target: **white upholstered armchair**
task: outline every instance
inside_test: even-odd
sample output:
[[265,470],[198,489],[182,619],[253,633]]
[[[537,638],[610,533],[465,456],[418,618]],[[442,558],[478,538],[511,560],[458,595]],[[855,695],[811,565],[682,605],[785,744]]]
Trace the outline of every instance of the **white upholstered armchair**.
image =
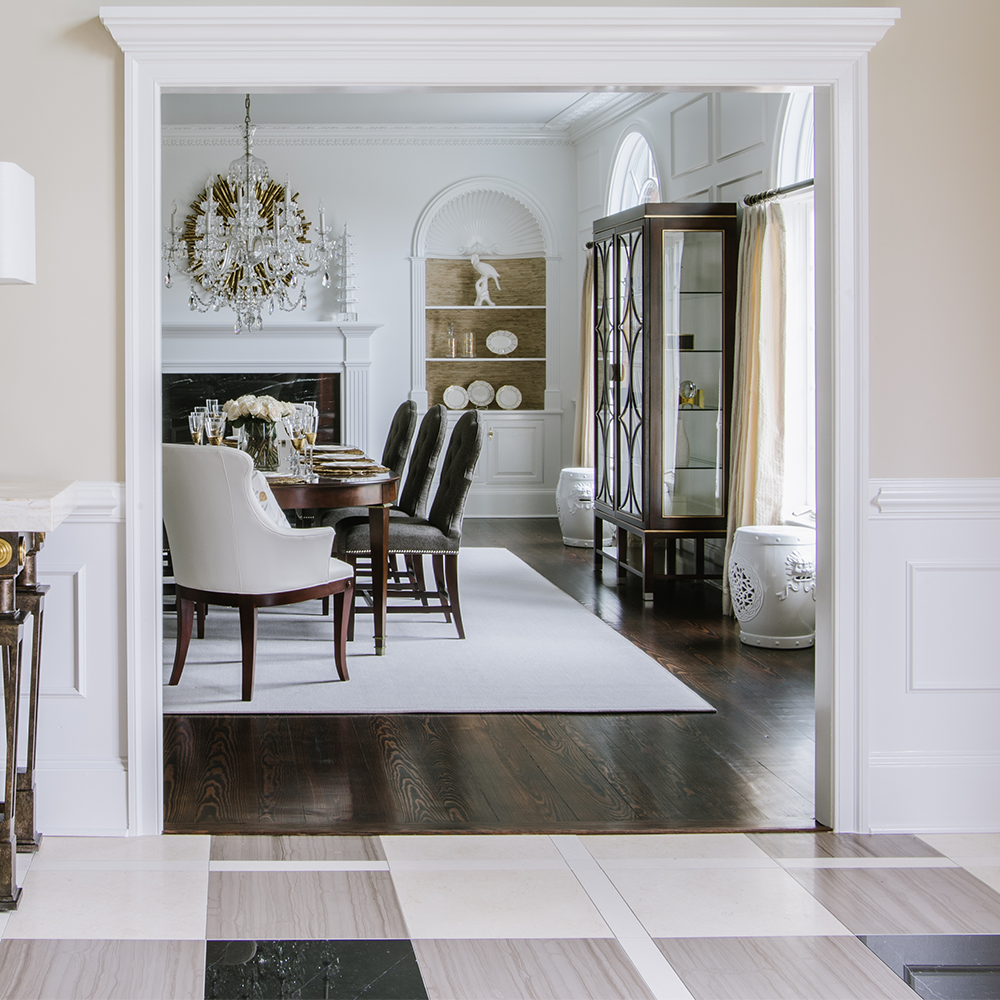
[[178,637],[170,685],[179,683],[190,641],[195,604],[216,604],[240,609],[243,678],[242,700],[251,701],[254,676],[258,608],[334,596],[335,663],[341,680],[347,680],[346,647],[347,613],[353,588],[353,567],[330,556],[334,535],[333,528],[295,529],[276,523],[265,513],[251,485],[253,467],[250,457],[231,448],[165,444],[163,448],[163,515],[170,548],[177,594]]

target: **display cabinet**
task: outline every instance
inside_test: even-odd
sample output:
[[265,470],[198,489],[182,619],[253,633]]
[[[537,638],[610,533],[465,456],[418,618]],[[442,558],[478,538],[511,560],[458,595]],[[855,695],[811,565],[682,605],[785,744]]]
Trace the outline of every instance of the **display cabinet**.
[[[644,597],[652,599],[655,579],[705,577],[704,539],[725,537],[726,527],[739,229],[736,203],[651,203],[597,221],[594,225],[595,281],[594,338],[595,410],[595,559],[598,570],[607,558],[616,561],[620,580],[630,572],[642,575]],[[695,573],[678,574],[676,562],[677,540],[695,538]],[[603,520],[619,528],[615,549],[603,549]]]

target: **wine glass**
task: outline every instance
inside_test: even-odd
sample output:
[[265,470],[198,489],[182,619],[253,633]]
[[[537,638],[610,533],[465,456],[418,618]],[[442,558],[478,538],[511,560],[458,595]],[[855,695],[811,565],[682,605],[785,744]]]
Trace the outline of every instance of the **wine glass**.
[[305,441],[302,427],[302,423],[297,406],[292,414],[282,418],[283,424],[293,448],[291,466],[291,472],[297,476],[301,470],[301,454]]
[[208,414],[216,414],[220,413],[219,403],[217,399],[206,399],[206,410]]
[[215,446],[220,446],[223,444],[226,420],[225,414],[220,413],[209,413],[205,419],[205,426],[208,436],[209,444]]
[[200,445],[202,441],[205,419],[205,414],[197,410],[189,414],[188,421],[193,444]]
[[308,476],[310,481],[317,481],[318,477],[313,470],[314,447],[316,442],[319,416],[318,409],[315,401],[307,401],[303,406],[303,430],[308,449]]

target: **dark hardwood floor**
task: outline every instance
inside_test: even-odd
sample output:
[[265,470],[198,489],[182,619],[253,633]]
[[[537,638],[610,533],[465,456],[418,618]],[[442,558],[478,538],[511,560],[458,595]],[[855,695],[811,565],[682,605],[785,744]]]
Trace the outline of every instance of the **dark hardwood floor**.
[[611,832],[814,829],[813,788],[814,746],[813,659],[812,650],[766,650],[740,645],[736,621],[721,618],[719,592],[704,584],[673,583],[661,592],[655,606],[644,606],[636,579],[618,590],[609,571],[602,582],[593,572],[593,551],[563,547],[555,519],[469,519],[463,544],[507,547],[703,695],[717,710],[717,714],[274,716],[165,716],[165,830],[178,833]]

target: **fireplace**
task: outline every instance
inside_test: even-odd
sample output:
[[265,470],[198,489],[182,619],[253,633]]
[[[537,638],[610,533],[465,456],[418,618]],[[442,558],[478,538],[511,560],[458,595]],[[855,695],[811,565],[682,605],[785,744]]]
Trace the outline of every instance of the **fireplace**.
[[341,400],[341,372],[310,372],[278,373],[242,372],[181,373],[171,372],[162,375],[162,396],[163,442],[190,442],[187,417],[195,406],[204,405],[207,398],[217,399],[220,405],[243,394],[270,395],[282,401],[297,403],[315,399],[320,413],[317,443],[342,443]]

